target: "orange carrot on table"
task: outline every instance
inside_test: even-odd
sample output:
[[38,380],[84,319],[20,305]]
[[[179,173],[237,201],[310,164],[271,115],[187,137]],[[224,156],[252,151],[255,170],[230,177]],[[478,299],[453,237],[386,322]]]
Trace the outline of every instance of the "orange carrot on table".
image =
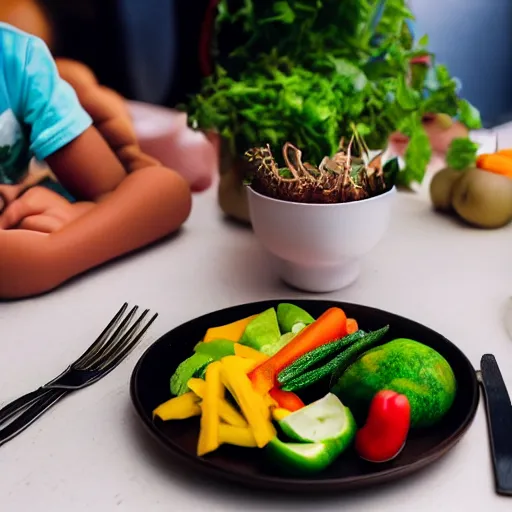
[[347,321],[347,334],[352,334],[356,332],[359,329],[358,324],[356,320],[352,318],[348,318]]
[[270,395],[277,403],[279,408],[285,409],[291,412],[294,412],[304,407],[305,405],[303,402],[295,393],[281,390],[282,389],[274,388],[270,391]]
[[333,307],[324,312],[319,318],[301,331],[286,345],[274,355],[255,368],[248,375],[256,390],[262,394],[266,394],[275,386],[278,373],[297,359],[306,353],[320,346],[343,337],[347,334],[347,319],[343,310],[337,307]]
[[478,168],[491,172],[505,176],[512,177],[512,158],[503,154],[496,153],[492,154],[482,154],[477,157],[476,164]]
[[502,149],[504,150],[500,150],[496,153],[510,158],[512,158],[512,149]]

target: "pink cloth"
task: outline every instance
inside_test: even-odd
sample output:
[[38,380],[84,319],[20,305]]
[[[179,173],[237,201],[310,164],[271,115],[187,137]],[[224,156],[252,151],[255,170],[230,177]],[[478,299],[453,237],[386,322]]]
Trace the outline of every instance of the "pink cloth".
[[164,165],[180,173],[188,182],[193,192],[200,192],[206,190],[212,185],[214,177],[218,174],[218,153],[214,144],[203,133],[195,131],[188,127],[186,114],[178,111],[158,106],[137,102],[128,101],[128,107],[134,123],[135,129],[142,151],[157,159]]

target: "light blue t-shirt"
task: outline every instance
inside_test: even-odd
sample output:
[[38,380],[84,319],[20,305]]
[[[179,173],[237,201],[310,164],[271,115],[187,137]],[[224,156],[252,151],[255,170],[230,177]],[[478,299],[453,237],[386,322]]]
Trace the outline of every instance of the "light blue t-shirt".
[[29,163],[32,158],[42,161],[80,135],[92,124],[92,120],[81,106],[73,88],[59,76],[56,65],[45,43],[41,40],[4,23],[0,23],[0,184],[12,184],[20,180],[26,172]]

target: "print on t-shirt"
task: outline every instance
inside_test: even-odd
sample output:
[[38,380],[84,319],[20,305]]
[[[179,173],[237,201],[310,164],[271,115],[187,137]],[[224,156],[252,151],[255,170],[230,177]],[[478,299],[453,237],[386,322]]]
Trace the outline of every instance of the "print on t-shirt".
[[31,158],[29,153],[26,151],[27,145],[22,129],[12,110],[8,109],[0,115],[0,183],[11,184],[15,182],[22,173],[26,172]]

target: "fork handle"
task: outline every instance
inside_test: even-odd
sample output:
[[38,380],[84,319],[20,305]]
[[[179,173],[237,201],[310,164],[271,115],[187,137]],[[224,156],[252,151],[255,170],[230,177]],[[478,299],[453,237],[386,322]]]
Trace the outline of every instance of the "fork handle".
[[41,387],[18,398],[7,404],[0,409],[0,425],[11,419],[28,407],[37,400],[50,391]]
[[[26,410],[0,430],[0,446],[4,444],[12,439],[22,432],[39,418],[43,414],[62,398],[69,393],[69,390],[56,389],[48,390],[42,389],[43,393],[40,393],[38,397],[33,396],[41,390],[37,390],[22,397],[14,402],[20,401],[30,395],[33,395],[32,399],[25,403]],[[23,409],[18,407],[17,412]],[[11,418],[15,415],[12,413]],[[11,407],[10,403],[7,407]],[[27,403],[29,404],[27,408]]]

